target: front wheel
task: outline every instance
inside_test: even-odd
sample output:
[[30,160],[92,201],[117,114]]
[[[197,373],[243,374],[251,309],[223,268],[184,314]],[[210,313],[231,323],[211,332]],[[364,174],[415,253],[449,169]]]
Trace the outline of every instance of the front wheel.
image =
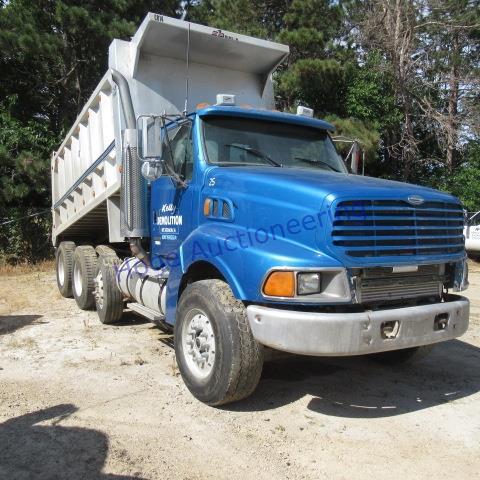
[[236,299],[228,285],[220,280],[213,279],[198,281],[188,286],[182,294],[178,305],[175,329],[175,352],[180,372],[187,387],[197,399],[211,406],[216,406],[240,400],[250,395],[255,389],[259,381],[263,364],[263,350],[253,337],[249,326],[245,307],[242,302]]

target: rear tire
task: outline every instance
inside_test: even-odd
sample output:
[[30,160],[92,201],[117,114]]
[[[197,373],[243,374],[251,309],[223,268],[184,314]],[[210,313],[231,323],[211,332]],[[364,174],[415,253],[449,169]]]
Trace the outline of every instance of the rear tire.
[[123,314],[123,296],[116,284],[116,274],[121,261],[116,254],[114,250],[106,246],[100,246],[96,248],[99,254],[94,282],[95,286],[94,290],[95,306],[100,321],[104,324],[112,324],[120,320]]
[[416,361],[421,359],[428,355],[433,348],[433,345],[426,345],[422,346],[409,348],[398,350],[377,353],[370,356],[374,361],[388,365],[400,365]]
[[74,255],[75,247],[75,243],[70,241],[65,241],[60,243],[60,244],[56,250],[55,261],[56,259],[56,276],[58,289],[63,297],[70,298],[73,296],[72,287],[72,279]]
[[249,396],[255,389],[259,381],[263,364],[263,347],[254,340],[249,326],[245,307],[242,302],[235,298],[229,286],[221,280],[212,279],[198,281],[188,286],[181,295],[177,310],[177,317],[174,334],[175,338],[175,350],[178,366],[186,386],[197,399],[211,406],[216,406],[240,400]]
[[79,308],[83,310],[89,310],[93,308],[94,304],[94,298],[93,294],[94,288],[94,279],[97,262],[97,255],[93,246],[78,246],[75,250],[73,268],[72,289],[74,297]]

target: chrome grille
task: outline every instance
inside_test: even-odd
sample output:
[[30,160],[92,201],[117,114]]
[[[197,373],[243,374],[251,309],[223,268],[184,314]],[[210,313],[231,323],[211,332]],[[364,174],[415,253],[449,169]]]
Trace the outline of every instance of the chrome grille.
[[420,265],[417,272],[410,272],[394,273],[391,267],[368,268],[363,270],[361,274],[357,277],[357,295],[359,302],[364,303],[380,302],[392,300],[428,297],[434,296],[438,297],[441,295],[443,282],[445,281],[444,271],[445,271],[444,265]]
[[332,235],[332,242],[334,246],[342,249],[346,255],[353,257],[373,257],[454,254],[462,252],[464,248],[463,226],[464,222],[461,204],[435,201],[427,201],[420,205],[414,206],[405,201],[399,200],[350,200],[338,202],[334,212]]

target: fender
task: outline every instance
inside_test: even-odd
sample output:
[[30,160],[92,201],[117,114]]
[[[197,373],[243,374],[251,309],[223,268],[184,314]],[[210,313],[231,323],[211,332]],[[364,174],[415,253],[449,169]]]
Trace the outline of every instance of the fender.
[[178,291],[182,277],[195,262],[202,261],[207,262],[214,266],[223,276],[230,286],[235,297],[240,300],[255,302],[264,302],[261,292],[261,284],[267,271],[275,267],[283,267],[306,268],[315,266],[334,267],[342,267],[341,263],[319,251],[310,248],[295,242],[287,238],[262,238],[255,238],[253,232],[240,225],[213,221],[201,225],[186,238],[176,255],[171,256],[176,259],[171,264],[170,276],[167,285],[167,312],[166,321],[172,325],[175,321],[175,311],[177,303]]

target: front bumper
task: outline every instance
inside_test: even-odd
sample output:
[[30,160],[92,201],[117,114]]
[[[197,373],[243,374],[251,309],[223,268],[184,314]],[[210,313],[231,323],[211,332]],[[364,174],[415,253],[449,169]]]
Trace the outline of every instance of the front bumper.
[[[300,354],[322,356],[340,356],[364,354],[400,349],[436,343],[458,337],[464,334],[468,328],[469,320],[469,299],[451,294],[448,301],[425,305],[350,313],[328,313],[295,311],[252,305],[247,307],[248,320],[254,337],[259,343],[275,349]],[[386,322],[398,322],[398,331],[395,338],[383,338],[382,327]],[[444,329],[435,331],[435,322],[439,317],[449,319]]]

